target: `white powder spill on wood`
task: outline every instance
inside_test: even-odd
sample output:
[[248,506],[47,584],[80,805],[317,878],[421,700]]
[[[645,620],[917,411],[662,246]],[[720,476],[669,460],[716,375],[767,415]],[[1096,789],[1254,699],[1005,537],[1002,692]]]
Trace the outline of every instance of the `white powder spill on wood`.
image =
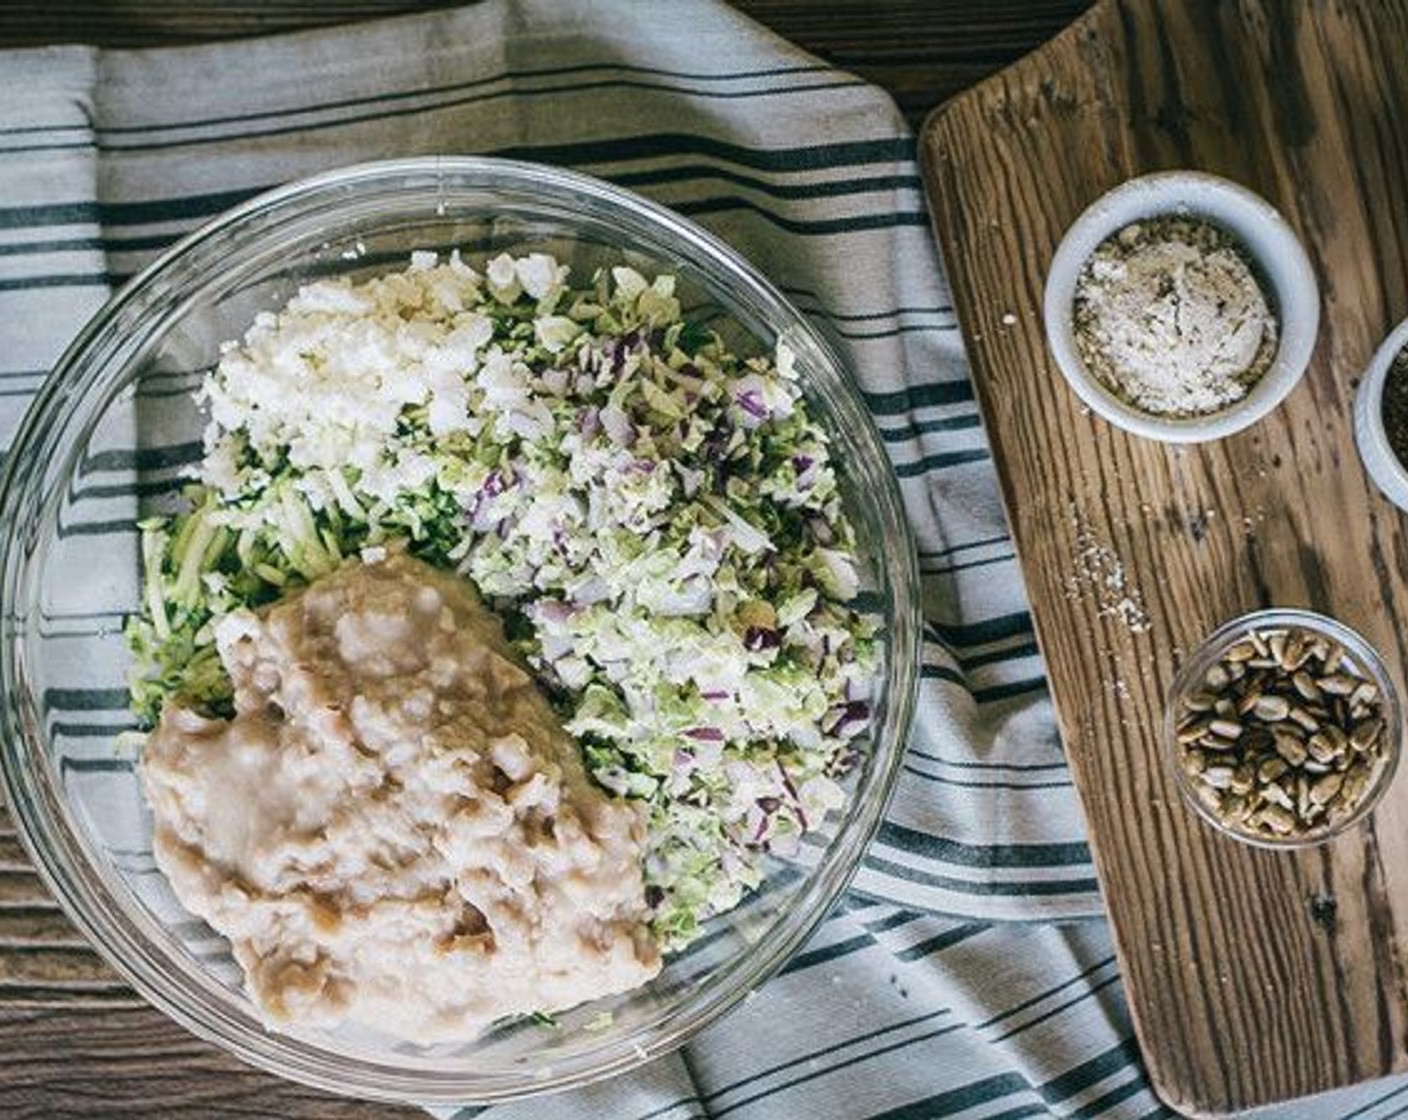
[[1073,601],[1093,595],[1099,616],[1116,620],[1132,633],[1142,633],[1150,630],[1151,620],[1144,606],[1142,595],[1129,579],[1122,561],[1113,549],[1099,541],[1078,510],[1073,507],[1069,516],[1075,535],[1072,573],[1065,581],[1066,596]]

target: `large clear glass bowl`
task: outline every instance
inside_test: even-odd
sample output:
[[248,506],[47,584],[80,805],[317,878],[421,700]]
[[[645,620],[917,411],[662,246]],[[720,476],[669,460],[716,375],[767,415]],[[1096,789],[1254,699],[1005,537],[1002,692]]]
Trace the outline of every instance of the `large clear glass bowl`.
[[[896,481],[855,385],[829,346],[790,304],[731,249],[679,216],[601,181],[547,167],[485,159],[427,158],[354,166],[272,191],[223,216],[179,244],[120,292],[81,333],[47,380],[15,440],[0,495],[0,758],[6,796],[32,856],[69,916],[140,993],[183,1025],[255,1065],[324,1089],[371,1098],[434,1102],[491,1102],[569,1087],[635,1067],[678,1046],[761,984],[803,941],[842,892],[879,822],[899,764],[913,705],[919,630],[916,564]],[[676,273],[687,314],[706,319],[748,352],[767,352],[783,337],[797,354],[807,397],[832,436],[846,501],[860,541],[863,594],[884,623],[872,731],[845,810],[825,822],[797,860],[775,862],[764,888],[709,926],[706,935],[643,989],[563,1014],[557,1027],[518,1022],[467,1045],[420,1047],[354,1030],[270,1032],[260,1023],[222,939],[183,912],[150,859],[150,821],[120,734],[127,725],[122,619],[138,605],[139,559],[134,524],[141,516],[174,507],[183,468],[199,456],[202,418],[190,392],[226,340],[240,337],[258,311],[278,307],[311,277],[402,268],[413,249],[455,249],[474,258],[504,249],[554,251],[581,278],[602,263],[631,262],[643,271]],[[605,1009],[613,1013],[605,1030],[582,1029]]]

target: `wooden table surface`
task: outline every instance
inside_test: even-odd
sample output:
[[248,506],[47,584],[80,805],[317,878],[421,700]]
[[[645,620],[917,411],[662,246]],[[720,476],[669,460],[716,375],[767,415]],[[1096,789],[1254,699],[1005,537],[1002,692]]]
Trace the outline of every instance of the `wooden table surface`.
[[[73,931],[34,875],[8,820],[0,808],[0,1116],[56,1120],[66,1117],[219,1117],[414,1118],[424,1113],[336,1098],[254,1071],[168,1022],[127,989]],[[737,0],[738,6],[779,34],[889,90],[911,121],[1047,40],[1088,6],[1089,0]],[[112,46],[153,46],[238,37],[450,6],[421,0],[331,0],[318,4],[289,0],[107,0],[9,0],[0,7],[0,48],[80,41]]]
[[[1391,122],[1408,119],[1401,45],[1408,39],[1408,0],[1106,0],[1034,56],[940,111],[922,140],[935,221],[1008,507],[1073,779],[1080,793],[1130,1002],[1150,1075],[1163,1100],[1199,1115],[1219,1115],[1408,1069],[1408,782],[1394,783],[1367,824],[1323,846],[1298,852],[1256,850],[1217,834],[1179,804],[1160,721],[1175,669],[1217,624],[1262,606],[1308,607],[1338,618],[1370,639],[1397,682],[1408,672],[1408,521],[1376,490],[1355,453],[1353,401],[1362,371],[1392,325],[1408,313],[1408,232],[1402,206],[1408,151]],[[1282,212],[1307,248],[1323,297],[1317,344],[1302,383],[1269,416],[1230,438],[1176,447],[1125,434],[1083,406],[1056,371],[1043,335],[1042,291],[1054,248],[1073,219],[1102,193],[1136,175],[1179,167],[1214,172],[1251,187]]]

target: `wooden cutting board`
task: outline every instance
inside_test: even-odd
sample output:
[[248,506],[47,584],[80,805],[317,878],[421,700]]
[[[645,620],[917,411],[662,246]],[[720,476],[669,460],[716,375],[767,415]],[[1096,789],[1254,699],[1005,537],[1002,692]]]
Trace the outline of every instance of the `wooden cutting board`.
[[[1339,617],[1375,642],[1395,677],[1408,686],[1408,519],[1377,493],[1358,461],[1352,434],[1352,398],[1362,370],[1391,325],[1408,313],[1408,3],[1392,0],[1105,0],[1038,52],[933,113],[920,138],[931,207],[1003,486],[1069,760],[1082,801],[1140,1039],[1152,1078],[1167,1103],[1194,1114],[1221,1113],[1408,1070],[1408,766],[1366,827],[1321,849],[1296,854],[1257,851],[1216,835],[1179,803],[1159,733],[1166,691],[1182,656],[1221,621],[1263,605],[1305,605]],[[1277,411],[1248,430],[1220,442],[1179,449],[1129,436],[1086,411],[1059,375],[1044,341],[1040,307],[1046,269],[1065,228],[1097,196],[1135,174],[1174,168],[1206,169],[1244,183],[1274,202],[1304,239],[1320,280],[1324,305],[1319,341],[1306,379]]]

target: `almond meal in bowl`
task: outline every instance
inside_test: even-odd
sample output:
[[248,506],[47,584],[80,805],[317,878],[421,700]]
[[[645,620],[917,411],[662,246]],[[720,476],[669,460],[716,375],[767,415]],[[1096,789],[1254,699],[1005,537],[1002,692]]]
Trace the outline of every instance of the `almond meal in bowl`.
[[1211,222],[1191,216],[1161,216],[1131,223],[1101,242],[1081,272],[1075,288],[1075,333],[1081,358],[1102,384],[1135,407],[1155,415],[1192,418],[1217,412],[1240,400],[1269,370],[1277,348],[1278,322],[1273,303],[1246,252],[1234,236]]
[[1133,434],[1167,442],[1193,442],[1222,438],[1259,420],[1289,394],[1305,370],[1314,347],[1320,313],[1318,288],[1309,259],[1291,227],[1266,201],[1238,184],[1202,172],[1178,171],[1146,175],[1123,183],[1092,203],[1072,225],[1056,250],[1048,271],[1043,308],[1047,338],[1058,369],[1089,410]]

